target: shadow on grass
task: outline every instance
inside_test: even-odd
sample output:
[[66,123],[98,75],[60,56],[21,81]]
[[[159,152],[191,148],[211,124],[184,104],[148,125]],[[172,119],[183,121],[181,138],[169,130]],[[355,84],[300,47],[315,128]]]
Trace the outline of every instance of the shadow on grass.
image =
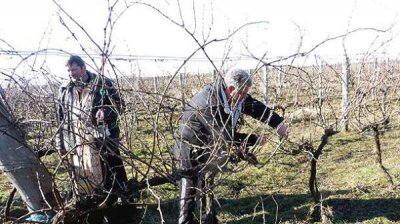
[[[221,206],[217,211],[224,220],[220,220],[227,223],[243,224],[250,223],[274,223],[275,221],[282,222],[305,222],[307,214],[312,203],[312,200],[309,194],[285,195],[280,194],[276,195],[261,195],[236,199],[219,199]],[[334,198],[337,195],[349,193],[346,191],[341,191],[337,192],[324,192],[324,195],[329,195],[334,199],[325,200],[326,204],[329,206],[333,213],[333,221],[336,223],[352,223],[370,220],[377,218],[385,218],[391,221],[396,222],[400,221],[400,199],[392,198],[358,199],[350,199]]]
[[400,199],[392,198],[378,198],[374,199],[332,199],[327,201],[328,205],[331,207],[334,212],[334,220],[341,221],[350,222],[354,222],[368,220],[379,217],[384,217],[389,220],[395,222],[400,220]]
[[[217,207],[217,212],[220,223],[239,224],[284,222],[293,223],[306,223],[306,217],[312,202],[312,200],[309,194],[276,194],[274,195],[259,195],[234,199],[220,198],[218,201],[222,207]],[[400,222],[400,199],[394,198],[356,199],[340,198],[336,197],[344,197],[352,192],[343,190],[332,192],[323,192],[323,196],[331,198],[325,201],[332,211],[334,223],[354,223],[372,220],[376,218],[383,218],[395,222]],[[138,223],[140,222],[150,224],[161,222],[161,217],[156,205],[151,205],[144,208],[140,208],[125,213],[123,216],[131,217],[138,221],[123,223]],[[178,204],[176,200],[169,200],[161,203],[161,208],[164,222],[167,224],[177,223],[178,211]]]

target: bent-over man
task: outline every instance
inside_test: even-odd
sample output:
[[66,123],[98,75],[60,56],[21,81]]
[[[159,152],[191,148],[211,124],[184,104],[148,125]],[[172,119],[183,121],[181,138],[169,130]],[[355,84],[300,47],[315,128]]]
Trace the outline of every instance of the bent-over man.
[[233,146],[241,145],[245,144],[246,147],[265,141],[265,137],[252,134],[237,133],[236,128],[239,120],[242,114],[248,115],[276,129],[280,137],[285,138],[288,134],[287,130],[288,126],[284,123],[284,119],[261,102],[255,99],[248,93],[252,85],[252,80],[250,75],[247,71],[239,69],[229,71],[225,76],[223,80],[219,80],[212,84],[206,86],[194,96],[185,108],[179,125],[178,136],[174,149],[173,155],[179,162],[179,167],[184,175],[180,180],[180,194],[179,217],[178,224],[188,223],[189,224],[194,223],[194,212],[197,194],[201,194],[201,223],[217,223],[217,220],[212,200],[204,196],[207,190],[206,185],[207,173],[213,172],[226,164],[229,160],[229,149]]

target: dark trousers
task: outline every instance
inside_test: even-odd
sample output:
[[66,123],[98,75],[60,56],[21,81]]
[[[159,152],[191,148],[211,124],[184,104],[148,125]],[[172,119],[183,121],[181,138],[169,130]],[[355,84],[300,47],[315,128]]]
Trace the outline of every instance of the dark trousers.
[[119,149],[120,143],[119,135],[120,131],[118,128],[110,129],[110,135],[106,138],[96,139],[96,147],[101,150],[101,155],[103,166],[103,174],[104,180],[102,188],[107,191],[112,193],[116,193],[120,192],[124,190],[124,186],[128,179],[125,170],[124,165],[121,158],[121,154]]
[[[206,173],[200,173],[193,170],[194,167],[201,165],[201,161],[191,158],[199,158],[199,155],[192,152],[192,147],[185,143],[179,142],[175,145],[175,156],[173,156],[179,160],[179,168],[183,170],[187,170],[187,176],[180,178],[179,189],[179,211],[178,224],[191,224],[195,223],[195,212],[196,204],[199,204],[200,214],[200,224],[214,224],[218,223],[215,210],[213,193],[211,187],[213,183],[212,178],[208,178]],[[193,172],[189,172],[192,168]]]
[[127,177],[126,172],[123,165],[122,159],[120,158],[120,154],[119,150],[112,150],[108,149],[106,154],[102,157],[104,157],[105,173],[105,177],[104,188],[107,190],[111,190],[113,191],[118,190],[122,190],[124,189],[124,185],[127,181]]
[[179,201],[179,211],[178,224],[191,224],[195,223],[194,215],[196,204],[200,204],[199,208],[200,210],[200,224],[214,224],[218,223],[216,216],[214,199],[213,194],[209,188],[207,187],[208,183],[204,178],[195,177],[193,178],[181,178],[180,182]]
[[112,132],[109,138],[103,141],[100,141],[103,161],[104,165],[104,174],[105,172],[104,186],[105,190],[109,191],[112,190],[113,192],[125,189],[124,188],[124,185],[127,181],[127,175],[123,165],[123,162],[121,158],[119,147],[119,130],[118,133]]

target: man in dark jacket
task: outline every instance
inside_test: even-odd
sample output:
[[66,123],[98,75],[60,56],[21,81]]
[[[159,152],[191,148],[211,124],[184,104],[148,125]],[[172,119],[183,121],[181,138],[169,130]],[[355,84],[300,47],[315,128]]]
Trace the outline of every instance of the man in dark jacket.
[[[252,84],[251,77],[247,71],[238,69],[229,72],[225,75],[224,80],[218,81],[205,87],[193,97],[189,104],[185,107],[184,112],[179,125],[179,135],[174,148],[174,156],[179,162],[180,169],[185,175],[180,180],[180,201],[179,218],[178,223],[194,223],[194,212],[197,194],[206,195],[207,187],[206,178],[209,174],[221,169],[229,161],[230,149],[234,146],[243,145],[246,147],[265,141],[262,136],[258,136],[254,134],[245,134],[236,132],[236,128],[241,114],[246,114],[277,129],[279,136],[283,138],[287,137],[287,130],[288,126],[284,123],[284,119],[274,112],[261,102],[251,97],[248,92]],[[217,223],[217,221],[212,200],[206,197],[201,197],[201,223]]]
[[120,139],[119,116],[123,106],[123,101],[120,97],[111,80],[92,73],[86,70],[85,62],[78,56],[71,56],[66,65],[70,74],[70,81],[62,85],[59,90],[58,101],[57,120],[59,125],[59,129],[56,139],[56,144],[61,155],[68,154],[72,162],[73,168],[71,171],[73,178],[73,188],[75,194],[91,194],[95,190],[100,190],[105,193],[114,192],[122,189],[127,178],[120,155],[119,146]]

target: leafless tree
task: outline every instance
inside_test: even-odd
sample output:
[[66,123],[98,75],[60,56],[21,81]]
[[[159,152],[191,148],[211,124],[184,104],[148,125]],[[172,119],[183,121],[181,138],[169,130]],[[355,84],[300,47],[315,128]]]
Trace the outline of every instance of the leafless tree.
[[[139,206],[147,207],[150,202],[157,205],[158,214],[162,223],[166,221],[166,214],[162,210],[162,202],[172,198],[166,198],[157,186],[168,183],[172,185],[172,191],[176,190],[176,184],[183,171],[178,169],[168,150],[173,147],[176,128],[181,113],[188,100],[205,84],[222,77],[229,56],[233,38],[248,26],[266,24],[266,21],[250,22],[238,27],[220,38],[213,35],[213,18],[206,27],[205,16],[201,14],[195,1],[189,3],[180,1],[169,6],[174,7],[175,15],[163,10],[160,6],[141,1],[133,2],[107,1],[108,17],[105,21],[102,40],[96,40],[79,21],[79,18],[75,18],[56,0],[52,1],[59,9],[59,21],[80,48],[83,56],[94,71],[102,77],[108,76],[113,79],[126,103],[125,111],[121,116],[123,160],[130,177],[129,188],[120,195],[130,203]],[[294,128],[288,141],[279,141],[272,130],[249,119],[242,120],[241,128],[257,134],[270,136],[268,145],[256,145],[250,148],[234,147],[227,151],[231,160],[224,168],[231,172],[240,172],[251,166],[256,166],[261,169],[279,156],[286,155],[294,156],[300,154],[307,157],[310,164],[309,188],[314,202],[309,215],[318,214],[318,218],[329,217],[329,206],[324,203],[323,196],[318,188],[317,168],[319,159],[332,136],[341,128],[342,111],[337,99],[341,97],[342,70],[340,64],[331,64],[322,57],[315,54],[315,50],[329,42],[339,40],[358,32],[369,32],[384,33],[385,31],[372,28],[358,28],[334,37],[326,38],[309,49],[303,50],[303,34],[299,34],[299,41],[296,53],[278,58],[269,58],[266,50],[264,54],[257,55],[248,49],[249,56],[259,63],[252,70],[252,76],[256,84],[255,95],[261,98],[261,87],[269,87],[268,104],[284,115],[286,119]],[[69,161],[57,154],[53,143],[55,134],[59,130],[54,117],[57,91],[60,82],[53,79],[52,74],[46,67],[46,60],[41,60],[38,56],[43,53],[54,52],[65,55],[73,54],[65,49],[41,49],[26,56],[13,54],[17,51],[3,39],[2,42],[12,55],[20,61],[14,69],[0,69],[1,76],[10,81],[6,93],[11,113],[16,115],[16,122],[27,130],[25,139],[52,173],[59,193],[69,191],[73,180],[67,171],[73,166]],[[119,67],[118,63],[134,64],[129,58],[113,58],[113,34],[119,19],[129,12],[132,7],[144,7],[151,10],[180,29],[195,44],[192,50],[172,74],[151,78],[143,78],[138,71],[127,71]],[[398,85],[398,62],[392,61],[371,63],[367,60],[378,48],[367,51],[365,60],[360,63],[351,64],[352,68],[349,72],[350,89],[349,93],[348,118],[351,124],[362,132],[373,131],[377,160],[392,186],[395,182],[382,162],[382,147],[380,137],[385,128],[389,128],[393,117],[399,115],[395,106],[399,101]],[[77,202],[68,201],[57,209],[57,222],[73,222],[94,211],[84,206],[87,201],[82,200]],[[203,55],[210,67],[210,74],[198,74],[185,73],[184,66],[192,62],[195,55]],[[225,43],[224,58],[219,64],[208,51],[217,43]],[[223,183],[227,176],[221,172],[209,182],[206,194],[212,194],[215,187]],[[41,76],[47,81],[45,85],[37,85],[24,77],[25,72]],[[148,199],[133,203],[130,197],[136,192],[147,192]],[[182,4],[191,4],[192,11],[189,16],[183,12]],[[225,142],[221,142],[212,153],[216,154]],[[313,65],[304,65],[306,60],[314,60]],[[268,68],[268,83],[264,84],[266,75],[265,68]],[[105,209],[99,206],[94,209]]]

